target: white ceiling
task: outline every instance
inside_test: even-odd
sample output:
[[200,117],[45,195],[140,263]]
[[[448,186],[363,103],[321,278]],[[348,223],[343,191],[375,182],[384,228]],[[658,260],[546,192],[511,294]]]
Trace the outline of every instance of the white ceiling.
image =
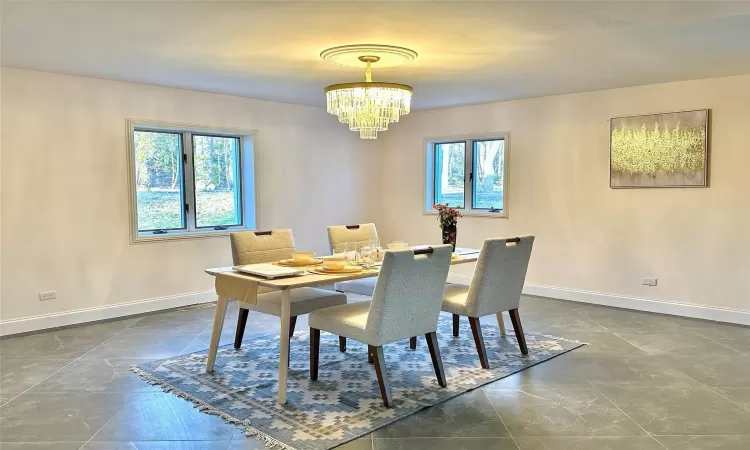
[[405,66],[373,71],[373,80],[407,83],[414,87],[414,108],[430,108],[663,82],[750,73],[750,2],[734,1],[633,2],[629,1],[549,2],[386,2],[289,2],[145,1],[45,2],[3,1],[1,65],[5,66],[186,88],[309,105],[324,105],[323,88],[329,84],[364,79],[360,71],[320,61],[318,54],[327,47],[359,43],[391,44],[411,48],[419,53],[417,60]]

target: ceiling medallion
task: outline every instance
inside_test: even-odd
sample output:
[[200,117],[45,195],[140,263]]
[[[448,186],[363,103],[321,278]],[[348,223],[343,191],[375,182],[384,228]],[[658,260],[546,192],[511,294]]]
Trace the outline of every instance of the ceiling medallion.
[[320,54],[322,59],[343,66],[365,68],[365,81],[336,84],[326,87],[324,91],[327,99],[327,112],[338,116],[340,122],[347,123],[352,131],[359,131],[361,139],[377,139],[377,131],[386,131],[390,123],[399,121],[400,116],[409,114],[413,87],[404,84],[381,82],[373,82],[371,76],[371,65],[376,64],[380,67],[392,67],[412,61],[417,57],[417,53],[407,48],[370,44],[359,44],[330,48]]

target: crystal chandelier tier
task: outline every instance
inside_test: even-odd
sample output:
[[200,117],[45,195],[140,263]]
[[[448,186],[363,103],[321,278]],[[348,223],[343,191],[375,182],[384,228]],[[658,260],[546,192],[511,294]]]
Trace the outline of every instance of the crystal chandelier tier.
[[335,84],[325,88],[328,112],[338,116],[340,122],[348,124],[350,129],[359,132],[362,139],[377,139],[377,132],[387,130],[390,123],[397,122],[401,116],[409,113],[413,89],[409,86],[403,84],[372,81],[371,65],[382,60],[378,53],[386,57],[386,66],[413,60],[416,56],[415,52],[397,47],[360,45],[333,48],[325,51],[320,55],[325,59],[343,65],[353,65],[351,59],[358,52],[369,52],[355,57],[358,61],[366,66],[364,82]]

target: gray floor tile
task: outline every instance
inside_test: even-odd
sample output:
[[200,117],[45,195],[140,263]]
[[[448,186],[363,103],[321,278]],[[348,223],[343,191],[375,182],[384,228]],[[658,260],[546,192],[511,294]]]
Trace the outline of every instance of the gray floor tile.
[[696,380],[708,386],[741,387],[750,386],[750,357],[740,353],[726,354],[715,354],[707,353],[703,355],[692,355],[668,354],[659,356],[659,359]]
[[137,319],[127,319],[127,320],[107,322],[92,325],[80,326],[32,335],[0,340],[0,356],[7,357],[62,359],[73,359],[78,357],[135,323]]
[[0,394],[0,407],[1,407],[15,397],[16,397],[17,394]]
[[568,315],[558,315],[540,314],[521,312],[521,320],[523,328],[551,335],[562,336],[566,333],[577,332],[593,333],[598,332],[606,332],[610,331],[584,316]]
[[512,435],[516,436],[635,436],[645,434],[642,429],[595,389],[565,388],[540,389],[536,388],[524,388],[523,390],[505,389],[486,389],[486,394]]
[[440,437],[510,437],[509,433],[496,412],[492,404],[481,389],[476,389],[453,399],[422,411],[374,432],[373,438]]
[[98,442],[88,441],[80,450],[137,450],[136,446],[130,442]]
[[[137,450],[225,450],[229,447],[230,441],[199,441],[143,441],[141,442],[137,441],[133,443]],[[253,447],[246,447],[249,449],[253,449]]]
[[4,395],[18,394],[23,392],[40,382],[71,362],[71,360],[33,359],[5,357],[0,360],[0,392]]
[[133,395],[75,392],[67,393],[41,394],[27,393],[13,400],[0,409],[0,435],[3,441],[14,442],[69,441],[85,441],[92,437],[111,417],[131,399]]
[[584,311],[583,314],[591,320],[613,332],[668,332],[672,331],[676,332],[686,330],[709,329],[716,326],[714,323],[705,321],[649,313],[636,311],[631,311],[613,308],[601,309]]
[[635,449],[642,450],[665,450],[662,446],[651,437],[647,436],[627,437],[561,437],[516,437],[515,440],[521,450],[631,450]]
[[189,402],[167,393],[153,392],[138,394],[123,408],[94,436],[93,441],[123,441],[200,440],[212,441],[219,440],[230,441],[237,428],[224,422],[221,418],[200,412]]
[[733,349],[741,352],[750,356],[750,327],[746,327],[727,325],[718,325],[714,327],[695,331],[700,335]]
[[750,387],[712,387],[712,389],[739,406],[750,412]]
[[139,376],[129,370],[131,366],[144,361],[127,359],[95,360],[79,359],[71,363],[34,387],[30,392],[34,393],[45,392],[63,392],[76,391],[99,392],[125,392],[138,393],[148,386]]
[[540,297],[525,296],[521,296],[520,309],[521,314],[528,311],[544,311],[545,314],[554,315],[552,314],[569,315],[574,311],[587,307],[585,304],[571,302]]
[[574,332],[564,332],[563,336],[568,339],[577,340],[590,344],[576,350],[576,353],[598,353],[617,354],[640,355],[647,355],[644,351],[611,332]]
[[0,442],[0,450],[79,450],[85,441],[80,442]]
[[406,439],[373,439],[373,450],[517,450],[517,446],[512,438],[408,438]]
[[744,436],[654,436],[667,450],[747,450],[750,446],[750,436],[746,435]]
[[146,333],[200,333],[207,327],[212,324],[215,308],[202,308],[182,311],[181,310],[151,315],[143,317],[129,328]]
[[179,333],[145,333],[137,329],[129,328],[103,343],[84,355],[82,359],[92,360],[115,359],[156,359],[165,358],[176,355],[184,348],[195,339],[198,333],[187,332]]
[[736,351],[691,331],[682,331],[678,332],[615,332],[619,337],[648,354],[656,356],[667,355],[671,355],[702,356],[708,354],[737,355]]
[[600,385],[598,389],[649,433],[665,435],[727,435],[740,434],[750,429],[750,413],[732,403],[707,387],[702,386],[664,387],[635,387],[608,385]]

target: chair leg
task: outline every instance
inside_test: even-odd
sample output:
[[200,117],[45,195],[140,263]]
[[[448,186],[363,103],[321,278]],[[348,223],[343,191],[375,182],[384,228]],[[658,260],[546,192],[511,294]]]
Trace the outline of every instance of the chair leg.
[[452,315],[453,321],[453,336],[458,338],[459,334],[459,321],[460,317],[457,313]]
[[339,337],[339,346],[340,352],[346,352],[346,337],[340,336]]
[[297,316],[293,316],[290,318],[289,337],[290,338],[292,337],[294,333],[297,320]]
[[526,342],[524,333],[522,327],[519,313],[518,309],[513,309],[508,311],[511,319],[516,337],[520,348],[523,355],[528,355],[528,350]]
[[372,351],[371,347],[368,346],[368,363],[372,364],[374,363]]
[[504,321],[502,312],[498,312],[496,315],[501,336],[506,336],[506,329]]
[[249,311],[248,309],[240,308],[239,313],[234,344],[234,349],[239,349],[241,346],[248,317]]
[[445,373],[443,366],[437,339],[436,332],[432,332],[425,335],[427,343],[438,382],[441,387],[446,387],[447,383]]
[[418,337],[414,336],[410,338],[409,345],[411,350],[415,350],[417,346],[417,338]]
[[489,365],[487,356],[486,349],[483,339],[479,318],[469,317],[469,321],[480,361],[482,369],[489,369]]
[[390,408],[392,405],[392,401],[391,392],[387,375],[387,369],[385,362],[383,350],[382,346],[375,347],[373,346],[368,346],[370,350],[369,352],[373,357],[378,381],[384,406]]
[[310,328],[310,379],[315,382],[318,378],[319,359],[320,337],[320,329]]

